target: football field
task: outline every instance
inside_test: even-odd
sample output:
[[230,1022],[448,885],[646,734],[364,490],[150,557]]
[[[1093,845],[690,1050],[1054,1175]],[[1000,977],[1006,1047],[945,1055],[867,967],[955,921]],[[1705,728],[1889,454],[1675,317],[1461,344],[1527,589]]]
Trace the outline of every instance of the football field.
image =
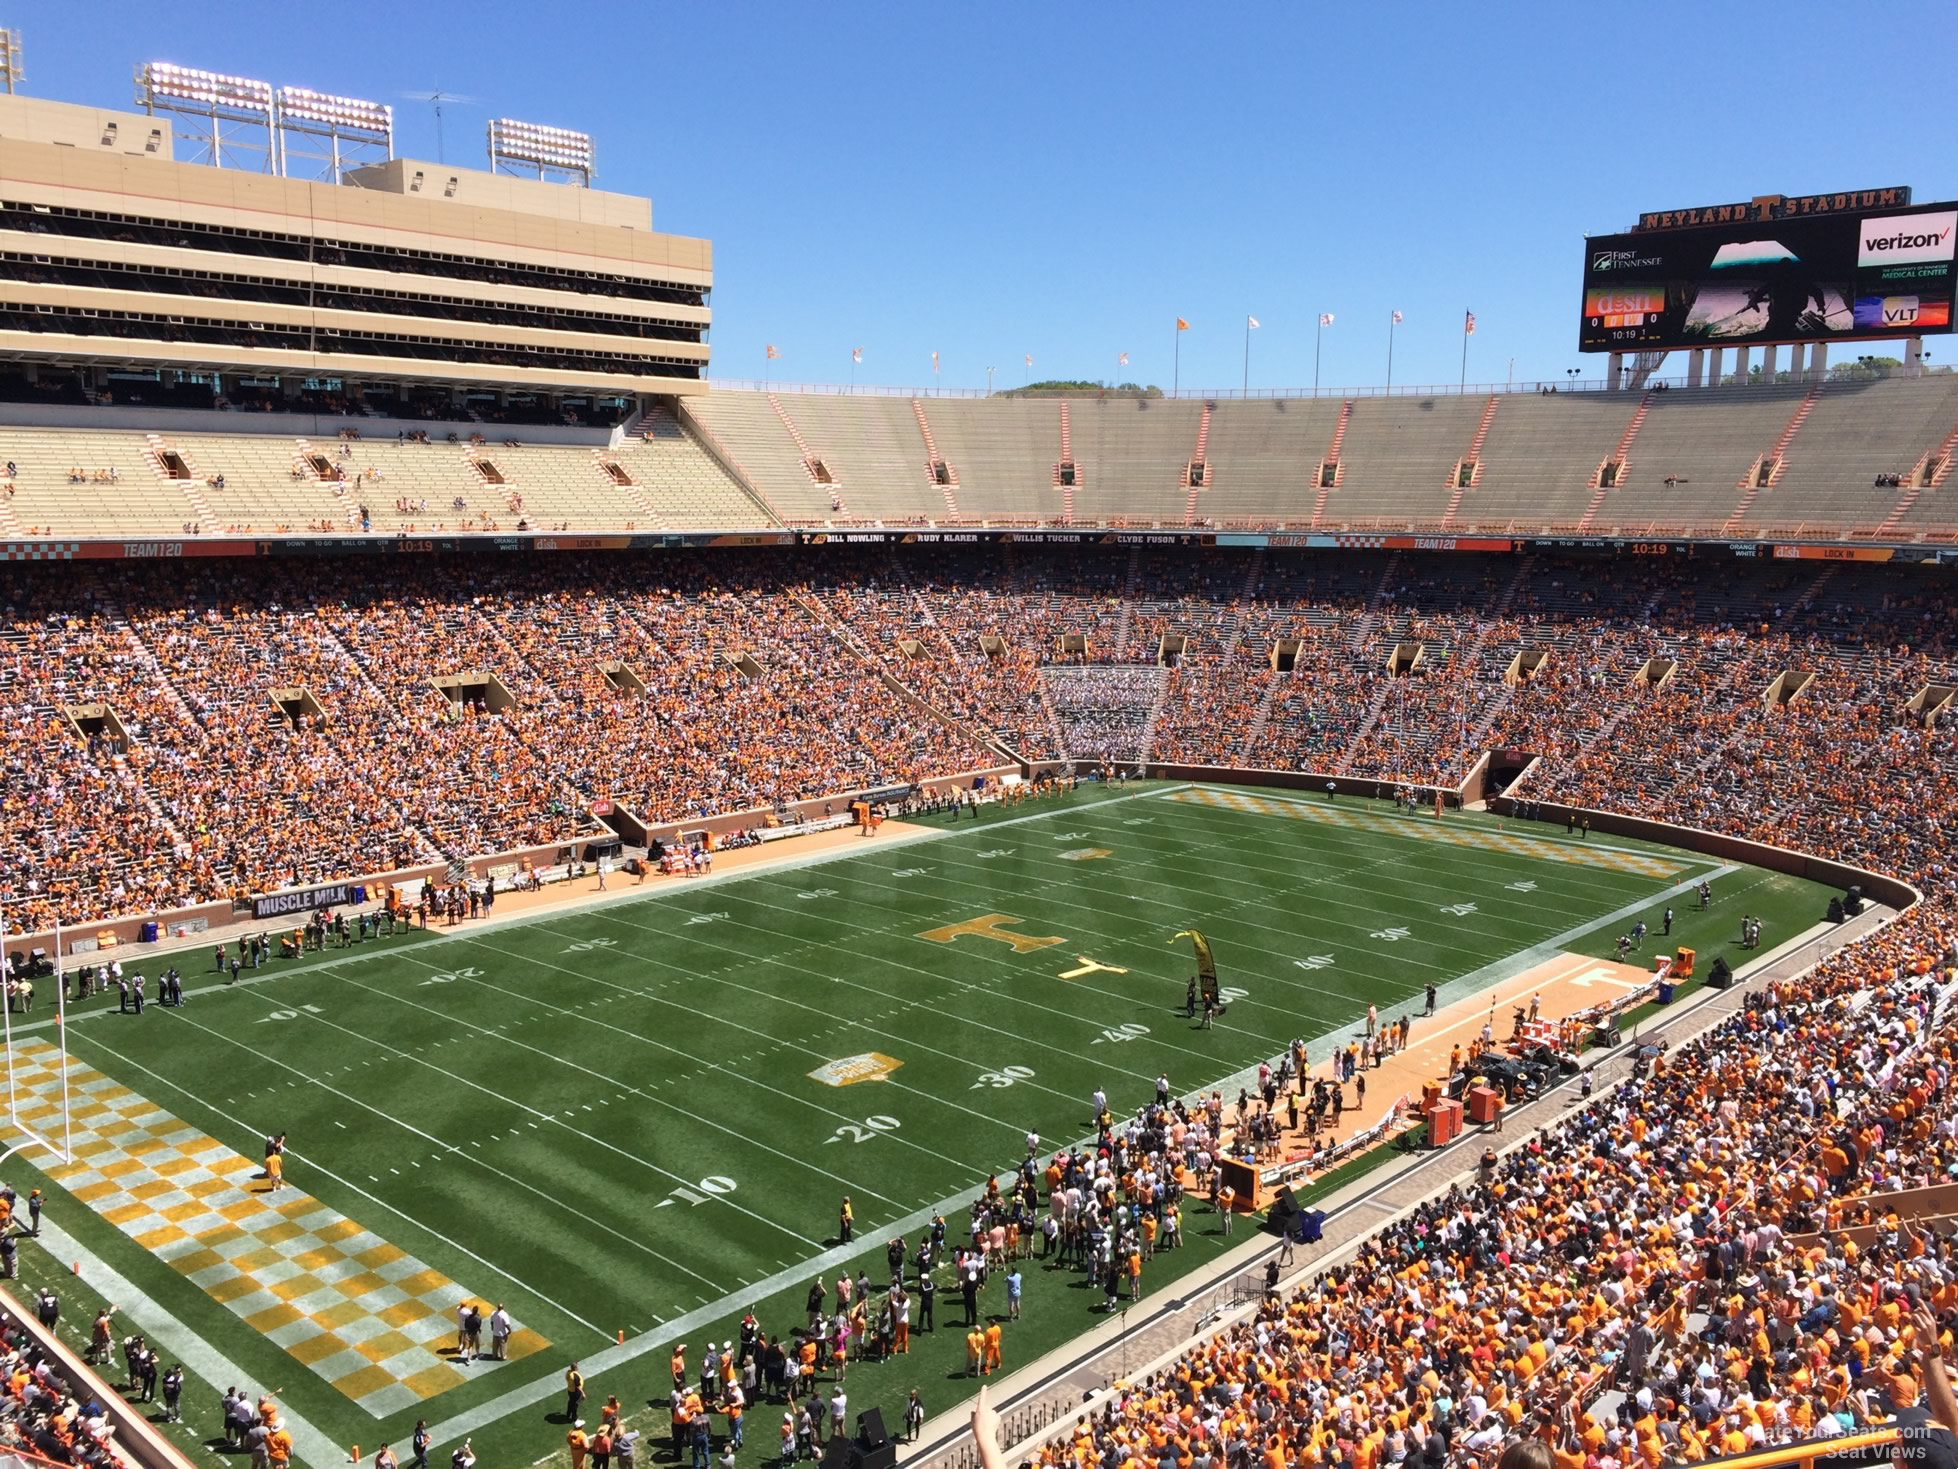
[[[1418,1013],[1429,983],[1447,1005],[1562,956],[1611,956],[1619,933],[1675,907],[1674,941],[1739,964],[1739,914],[1763,917],[1770,948],[1821,919],[1828,893],[1812,884],[1662,848],[1469,815],[1402,815],[1386,804],[1176,785],[1083,789],[756,871],[617,891],[589,907],[378,940],[285,963],[229,988],[188,955],[189,1004],[126,1017],[98,1000],[70,1015],[72,1166],[31,1150],[9,1163],[7,1182],[49,1191],[47,1251],[23,1253],[25,1284],[69,1272],[69,1250],[135,1329],[173,1317],[164,1352],[212,1385],[280,1391],[307,1461],[338,1464],[429,1419],[439,1445],[472,1434],[484,1465],[530,1464],[563,1444],[563,1371],[581,1362],[596,1408],[611,1392],[663,1448],[669,1347],[686,1341],[690,1368],[751,1309],[771,1336],[801,1325],[809,1282],[863,1269],[882,1283],[887,1240],[915,1242],[941,1211],[956,1242],[987,1176],[1016,1167],[1034,1130],[1046,1151],[1084,1139],[1098,1086],[1118,1116],[1146,1102],[1163,1073],[1180,1095],[1243,1085],[1243,1074],[1302,1036],[1316,1062],[1376,1003],[1384,1017]],[[913,1385],[936,1414],[965,1394],[963,1329],[938,1330],[896,1363],[850,1368],[851,1413],[875,1403],[894,1427]],[[1093,1324],[1101,1296],[1080,1273],[1028,1266],[1024,1318],[1006,1329],[1008,1371]],[[44,1134],[62,1127],[47,1006],[15,1031],[11,1079],[23,1117]],[[507,1362],[462,1364],[453,1355],[456,1304],[504,1304],[518,1325]],[[1208,1031],[1183,1013],[1191,927],[1211,938],[1229,1006]],[[1208,1210],[1189,1210],[1187,1246],[1148,1265],[1152,1294],[1226,1247]],[[780,1408],[751,1413],[742,1462],[774,1456]],[[259,1177],[264,1137],[289,1136],[283,1190]],[[856,1242],[837,1238],[843,1196],[855,1208]],[[1718,903],[1694,912],[1692,889],[1710,876]],[[960,1319],[954,1291],[943,1290],[939,1323]]]

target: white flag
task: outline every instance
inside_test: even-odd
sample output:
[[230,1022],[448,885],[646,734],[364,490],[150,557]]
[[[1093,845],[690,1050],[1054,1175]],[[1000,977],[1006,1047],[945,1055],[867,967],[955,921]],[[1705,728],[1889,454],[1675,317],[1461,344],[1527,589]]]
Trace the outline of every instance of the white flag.
[[860,347],[852,349],[851,357],[853,363],[861,363],[862,359],[863,349]]
[[1256,329],[1260,328],[1261,324],[1255,316],[1249,316],[1247,319],[1247,327],[1250,329]]
[[1318,324],[1322,327],[1333,325],[1334,317],[1332,313],[1321,313]]
[[1129,354],[1125,352],[1119,354],[1118,359],[1118,366],[1125,367],[1129,365]]
[[1402,323],[1404,319],[1402,312],[1396,309],[1392,313],[1392,322],[1397,325]]

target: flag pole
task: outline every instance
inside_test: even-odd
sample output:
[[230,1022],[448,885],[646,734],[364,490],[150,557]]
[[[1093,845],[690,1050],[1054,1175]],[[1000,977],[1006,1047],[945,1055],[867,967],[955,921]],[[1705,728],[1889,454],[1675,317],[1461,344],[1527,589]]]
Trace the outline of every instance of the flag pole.
[[1248,363],[1251,331],[1250,318],[1247,314],[1245,330],[1245,336],[1242,393],[1248,397]]
[[1470,334],[1467,323],[1467,314],[1465,313],[1461,362],[1461,373],[1457,391],[1465,390],[1466,374],[1466,359]]
[[1324,316],[1323,311],[1318,318],[1318,324],[1315,329],[1315,362],[1313,386],[1313,397],[1318,397],[1320,377],[1320,347],[1323,334]]
[[1179,317],[1177,326],[1174,330],[1173,377],[1172,396],[1176,395],[1180,389],[1180,341],[1181,329]]
[[1387,390],[1391,391],[1395,328],[1396,324],[1394,314],[1390,311],[1389,344],[1387,358],[1386,383]]

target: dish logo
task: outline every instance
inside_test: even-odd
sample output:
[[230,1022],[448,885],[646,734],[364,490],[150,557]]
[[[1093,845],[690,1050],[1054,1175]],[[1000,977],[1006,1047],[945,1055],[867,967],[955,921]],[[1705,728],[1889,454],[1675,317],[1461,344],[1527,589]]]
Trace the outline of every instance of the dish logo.
[[1958,228],[1958,211],[1940,212],[1864,219],[1859,226],[1859,266],[1865,267],[1953,261],[1954,257],[1954,233]]

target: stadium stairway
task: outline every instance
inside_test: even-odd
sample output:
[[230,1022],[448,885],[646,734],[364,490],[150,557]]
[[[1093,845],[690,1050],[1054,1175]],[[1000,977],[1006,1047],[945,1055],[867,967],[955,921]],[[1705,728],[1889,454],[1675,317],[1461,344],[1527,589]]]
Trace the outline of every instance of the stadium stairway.
[[[194,522],[192,508],[175,485],[162,482],[152,473],[147,437],[135,432],[0,428],[0,463],[15,463],[13,513],[28,534],[91,535],[111,538],[184,535]],[[84,479],[71,483],[70,470],[81,470]],[[115,480],[92,478],[114,470]]]
[[812,449],[777,395],[769,393],[767,400],[770,408],[795,447],[803,470],[816,495],[821,496],[824,487],[816,468],[821,463],[823,473],[830,476],[828,486],[832,502],[831,511],[847,520],[851,517],[841,486],[836,482],[833,471]]
[[1214,405],[1204,455],[1208,470],[1202,503],[1209,523],[1227,526],[1275,527],[1281,524],[1303,525],[1309,516],[1318,464],[1328,435],[1334,432],[1339,406],[1334,400],[1277,400],[1221,401]]
[[953,493],[958,514],[969,521],[1008,519],[1015,523],[1051,521],[1056,514],[1054,492],[1061,476],[1055,402],[1049,398],[934,399],[929,412],[930,453],[947,466],[956,487]]
[[1070,405],[1070,424],[1077,466],[1085,476],[1076,496],[1076,515],[1092,523],[1182,525],[1189,497],[1184,472],[1201,413],[1200,405],[1189,399],[1110,398],[1077,400]]
[[[945,512],[949,518],[956,520],[961,516],[954,492],[958,481],[958,469],[942,457],[936,445],[922,399],[912,398],[911,407],[925,446],[927,458],[926,469],[927,483],[935,485],[942,495]],[[943,481],[939,479],[940,465],[943,465]]]
[[[305,440],[256,435],[172,433],[163,441],[204,484],[203,495],[215,512],[206,529],[248,528],[248,533],[268,533],[283,529],[298,532],[329,522],[337,529],[358,522],[346,500],[346,486],[324,480],[303,460],[307,454],[318,454],[338,463],[336,447],[315,447]],[[222,490],[208,483],[221,475],[226,482]]]
[[1194,525],[1197,520],[1197,508],[1199,495],[1212,488],[1212,469],[1208,461],[1207,454],[1214,404],[1206,401],[1202,408],[1195,445],[1190,460],[1185,469],[1184,481],[1188,494],[1184,509],[1184,525]]
[[[1059,401],[1060,458],[1054,467],[1053,484],[1061,490],[1063,524],[1073,524],[1075,492],[1081,485],[1081,466],[1075,461],[1072,449],[1069,407],[1067,399],[1063,397]],[[1062,465],[1072,466],[1072,478],[1064,483]]]
[[1930,487],[1941,487],[1951,472],[1953,456],[1958,453],[1958,426],[1954,426],[1935,454],[1937,463],[1929,479]]
[[1481,453],[1500,405],[1500,396],[1492,394],[1488,399],[1475,433],[1462,460],[1452,467],[1448,485],[1451,493],[1442,518],[1443,526],[1451,526],[1465,493],[1480,483],[1482,472]]
[[1626,486],[1632,446],[1651,409],[1652,394],[1648,392],[1643,396],[1610,455],[1593,469],[1590,485],[1594,493],[1577,525],[1580,532],[1590,529],[1611,491]]
[[1772,489],[1782,474],[1787,449],[1813,410],[1823,389],[1819,383],[1807,393],[1790,418],[1766,456],[1751,467],[1738,486],[1744,493],[1722,528],[1722,535],[1736,535],[1747,524],[1746,515],[1763,489]]
[[[1773,486],[1774,526],[1826,529],[1832,534],[1870,532],[1888,522],[1905,490],[1918,486],[1958,413],[1958,377],[1942,375],[1935,377],[1830,383],[1824,388],[1801,432],[1801,448],[1784,462]],[[1877,478],[1895,474],[1903,482],[1895,488],[1876,484]]]
[[1345,473],[1340,489],[1344,524],[1400,528],[1437,526],[1447,502],[1449,475],[1484,408],[1472,399],[1452,397],[1406,398],[1366,398],[1356,403],[1340,454]]
[[[1342,402],[1334,432],[1320,469],[1315,503],[1311,523],[1315,528],[1323,523],[1329,495],[1342,484],[1344,471],[1341,450],[1352,417],[1353,401],[1349,399]],[[1331,466],[1330,477],[1325,474],[1325,466]]]
[[1595,520],[1586,529],[1612,529],[1628,535],[1682,533],[1724,525],[1734,504],[1730,496],[1761,460],[1810,390],[1803,386],[1760,385],[1666,391],[1650,394],[1647,415],[1638,432],[1637,465],[1623,474],[1609,501],[1612,512]]

